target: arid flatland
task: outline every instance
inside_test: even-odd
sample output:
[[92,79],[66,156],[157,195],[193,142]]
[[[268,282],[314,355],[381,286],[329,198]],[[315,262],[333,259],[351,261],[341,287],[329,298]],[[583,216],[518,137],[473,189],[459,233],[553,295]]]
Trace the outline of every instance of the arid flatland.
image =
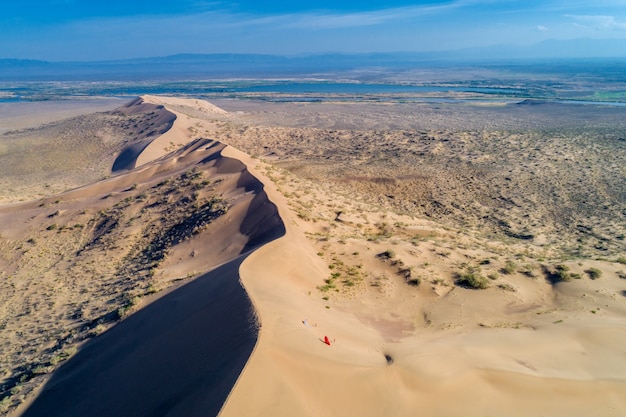
[[[495,106],[400,104],[311,104],[289,105],[269,103],[262,106],[242,105],[248,112],[234,119],[242,122],[223,123],[214,136],[253,155],[270,160],[278,166],[309,180],[331,184],[337,192],[353,193],[365,203],[400,213],[427,218],[457,228],[468,228],[483,234],[536,242],[549,253],[579,257],[611,257],[626,251],[624,215],[626,196],[625,167],[626,131],[622,108],[531,102]],[[223,108],[240,104],[223,102]]]

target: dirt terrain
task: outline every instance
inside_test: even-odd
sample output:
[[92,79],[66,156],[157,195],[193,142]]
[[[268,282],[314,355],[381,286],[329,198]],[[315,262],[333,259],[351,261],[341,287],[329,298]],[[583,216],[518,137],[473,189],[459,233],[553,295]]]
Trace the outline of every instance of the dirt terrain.
[[536,244],[551,253],[575,257],[610,257],[626,252],[624,216],[626,212],[626,126],[621,108],[526,101],[521,103],[495,106],[400,104],[301,104],[291,105],[268,103],[255,107],[250,103],[221,102],[222,107],[244,112],[221,124],[213,135],[252,155],[267,159],[297,175],[315,182],[330,183],[336,192],[350,194],[368,204],[411,216],[424,217],[455,228],[468,228],[488,236],[507,237]]

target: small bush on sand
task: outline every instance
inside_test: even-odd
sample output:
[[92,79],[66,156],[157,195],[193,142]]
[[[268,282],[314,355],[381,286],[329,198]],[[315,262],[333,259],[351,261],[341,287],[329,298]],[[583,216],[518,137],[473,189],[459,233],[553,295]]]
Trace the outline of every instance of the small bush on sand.
[[477,269],[470,267],[468,267],[466,271],[457,275],[456,284],[463,287],[477,289],[485,289],[489,287],[488,279],[481,275],[480,275]]
[[395,251],[391,249],[389,249],[379,254],[378,257],[379,257],[383,259],[393,259],[396,255]]
[[569,272],[569,267],[561,264],[555,267],[555,273],[553,274],[554,278],[554,281],[559,282],[567,282],[571,281],[572,277],[572,276]]
[[512,274],[514,273],[516,268],[516,264],[512,261],[511,260],[507,260],[505,263],[504,267],[501,270],[502,273],[508,275]]
[[600,278],[602,275],[602,271],[596,268],[590,268],[584,271],[587,273],[590,278],[594,280]]

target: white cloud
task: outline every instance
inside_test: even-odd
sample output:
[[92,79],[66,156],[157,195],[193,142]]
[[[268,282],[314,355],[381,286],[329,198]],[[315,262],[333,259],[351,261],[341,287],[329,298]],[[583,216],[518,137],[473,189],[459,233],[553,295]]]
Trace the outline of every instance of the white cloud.
[[[308,31],[348,28],[370,27],[415,19],[427,16],[443,15],[461,9],[479,5],[487,5],[503,1],[504,0],[453,0],[437,4],[386,8],[360,12],[344,12],[323,10],[266,15],[235,11],[225,5],[224,1],[214,0],[190,0],[194,6],[192,13],[166,16],[147,14],[143,15],[121,16],[113,18],[92,18],[71,23],[83,32],[102,31],[122,25],[132,28],[138,25],[146,26],[152,24],[156,27],[168,27],[176,26],[183,32],[195,31],[199,32],[216,31],[218,27],[222,29],[250,29],[276,31],[283,29],[298,29]],[[209,22],[213,30],[206,27]],[[55,0],[59,1],[76,1],[74,0]]]
[[540,25],[539,24],[536,28],[536,31],[541,32],[548,32],[549,30],[546,26]]
[[243,13],[217,12],[224,13],[224,17],[241,25],[281,25],[282,27],[314,30],[321,29],[350,28],[371,26],[384,24],[396,21],[411,19],[426,16],[441,14],[468,7],[493,4],[503,0],[453,0],[441,4],[431,5],[423,5],[389,8],[359,12],[338,12],[322,10],[271,15],[267,16],[256,16]]
[[619,22],[614,16],[594,15],[566,15],[566,17],[574,20],[576,26],[589,29],[589,28],[597,30],[626,30],[626,22]]
[[409,19],[444,12],[448,10],[455,9],[465,6],[468,3],[464,1],[458,1],[442,5],[434,6],[415,6],[383,9],[371,11],[346,13],[334,12],[322,12],[324,11],[299,13],[275,16],[274,18],[285,23],[287,27],[306,29],[323,29],[350,28],[371,26],[383,24],[395,21]]
[[577,10],[583,13],[593,10],[598,10],[602,9],[607,10],[611,9],[618,10],[623,10],[624,4],[624,0],[592,0],[594,1],[586,0],[546,0],[548,1],[537,2],[533,2],[533,8],[540,10],[565,13],[572,13]]

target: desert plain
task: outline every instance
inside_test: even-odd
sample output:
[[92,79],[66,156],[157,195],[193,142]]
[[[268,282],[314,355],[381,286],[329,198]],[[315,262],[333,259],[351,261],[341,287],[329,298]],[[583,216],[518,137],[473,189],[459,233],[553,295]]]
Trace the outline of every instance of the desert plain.
[[[33,103],[0,118],[0,412],[9,415],[107,415],[107,407],[96,410],[80,390],[93,384],[119,415],[324,416],[623,416],[626,412],[626,108],[529,100],[514,103],[338,102],[277,102],[144,96],[133,101],[111,100],[52,108]],[[218,270],[241,284],[243,297],[211,302],[206,314],[229,310],[242,320],[242,337],[223,337],[218,320],[179,311],[184,288],[205,288],[209,300],[220,300],[220,287],[203,284]],[[208,366],[244,345],[249,346],[228,378],[223,368]],[[119,382],[128,376],[89,366],[106,356],[110,369],[124,369],[145,392]],[[177,348],[156,354],[153,346],[180,337],[191,350],[183,355]],[[118,345],[129,334],[137,335],[132,345]],[[203,358],[194,363],[179,363],[184,356]],[[132,351],[148,347],[136,361]],[[212,349],[202,354],[200,338]],[[153,392],[172,401],[158,403]],[[88,372],[108,373],[105,380]],[[175,333],[183,326],[187,340]]]

